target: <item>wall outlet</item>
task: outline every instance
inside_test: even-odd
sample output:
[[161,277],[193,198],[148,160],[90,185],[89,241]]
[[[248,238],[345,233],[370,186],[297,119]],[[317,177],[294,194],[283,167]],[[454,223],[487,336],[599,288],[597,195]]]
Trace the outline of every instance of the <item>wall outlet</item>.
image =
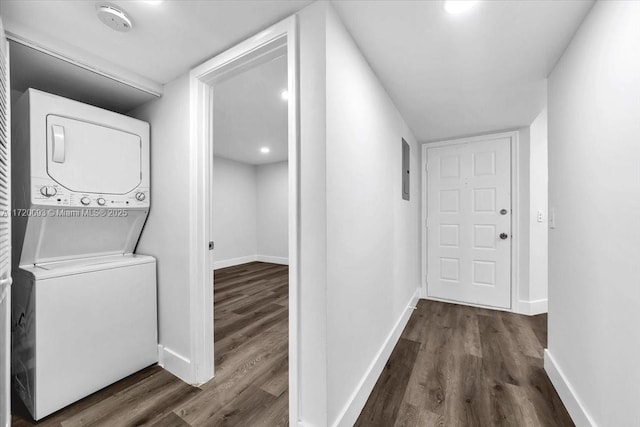
[[551,229],[555,229],[556,227],[556,221],[555,208],[550,208],[549,211],[549,228]]
[[542,221],[543,223],[543,212],[540,210],[538,210],[537,215],[537,222],[541,223]]

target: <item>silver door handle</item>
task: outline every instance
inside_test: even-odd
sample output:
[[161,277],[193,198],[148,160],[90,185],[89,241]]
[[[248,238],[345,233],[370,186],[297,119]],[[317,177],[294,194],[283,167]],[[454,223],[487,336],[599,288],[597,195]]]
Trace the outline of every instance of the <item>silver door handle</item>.
[[11,286],[12,284],[12,277],[10,276],[3,279],[0,279],[0,286]]

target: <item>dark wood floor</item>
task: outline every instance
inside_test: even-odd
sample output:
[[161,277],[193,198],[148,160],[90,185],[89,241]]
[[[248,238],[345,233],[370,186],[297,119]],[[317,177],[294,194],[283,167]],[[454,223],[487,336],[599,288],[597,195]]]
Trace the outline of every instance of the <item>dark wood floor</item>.
[[[542,368],[543,348],[546,344],[546,315],[530,317],[431,301],[420,301],[383,371],[358,421],[357,426],[573,426],[571,420]],[[191,387],[159,367],[147,368],[41,421],[40,426],[136,426],[145,425],[161,427],[206,426],[279,426],[288,424],[288,267],[263,263],[252,263],[215,271],[215,334],[216,378],[201,387]],[[14,427],[34,425],[21,404],[14,398]]]
[[420,301],[373,390],[356,424],[363,427],[390,426],[574,426],[543,368],[543,349],[546,345],[546,315],[531,317],[458,305],[423,300]]
[[[150,367],[88,397],[42,420],[37,426],[135,426],[146,425],[158,427],[201,426],[283,426],[288,424],[288,266],[263,263],[251,263],[240,266],[217,270],[215,274],[215,333],[216,378],[200,387],[191,387],[157,366]],[[34,425],[23,406],[14,398],[13,426],[17,427]]]

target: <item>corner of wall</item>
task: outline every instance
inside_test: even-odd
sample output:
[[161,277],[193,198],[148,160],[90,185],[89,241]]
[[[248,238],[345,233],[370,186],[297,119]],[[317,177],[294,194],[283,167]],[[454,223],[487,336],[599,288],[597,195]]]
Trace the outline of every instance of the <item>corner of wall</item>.
[[548,299],[541,299],[539,300],[519,300],[518,305],[515,310],[516,313],[531,316],[536,315],[543,314],[548,312]]
[[190,359],[189,359],[162,345],[158,345],[158,365],[175,375],[187,384],[194,384],[193,369]]
[[414,293],[409,300],[406,308],[398,319],[381,347],[375,356],[355,390],[335,421],[334,427],[346,427],[353,426],[357,420],[369,397],[388,360],[411,316],[420,298],[420,289],[416,289]]
[[557,392],[575,424],[581,427],[597,427],[596,423],[591,417],[577,395],[575,391],[564,374],[561,368],[548,349],[545,349],[544,356],[544,368]]
[[299,268],[299,283],[304,283],[299,292],[299,312],[304,314],[300,317],[298,350],[299,366],[298,384],[299,394],[299,414],[291,414],[291,425],[327,425],[327,321],[326,284],[327,280],[326,247],[326,87],[326,2],[315,2],[297,13],[299,29],[300,117],[300,152],[299,156],[300,172],[299,180],[301,189],[300,200],[300,216],[305,219],[300,223]]

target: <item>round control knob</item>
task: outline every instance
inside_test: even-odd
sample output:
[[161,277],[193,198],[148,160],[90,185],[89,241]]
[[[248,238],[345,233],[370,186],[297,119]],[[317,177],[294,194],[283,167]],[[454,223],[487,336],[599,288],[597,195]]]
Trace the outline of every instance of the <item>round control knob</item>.
[[41,194],[46,197],[51,197],[56,195],[57,193],[57,191],[55,187],[49,186],[42,186],[40,190]]
[[104,206],[106,204],[106,200],[103,198],[98,198],[97,200],[97,204],[101,206]]
[[80,201],[85,206],[90,204],[91,203],[91,199],[90,198],[85,196],[86,197],[82,197]]
[[144,201],[146,197],[145,193],[141,192],[137,192],[135,196],[136,200],[140,201]]

